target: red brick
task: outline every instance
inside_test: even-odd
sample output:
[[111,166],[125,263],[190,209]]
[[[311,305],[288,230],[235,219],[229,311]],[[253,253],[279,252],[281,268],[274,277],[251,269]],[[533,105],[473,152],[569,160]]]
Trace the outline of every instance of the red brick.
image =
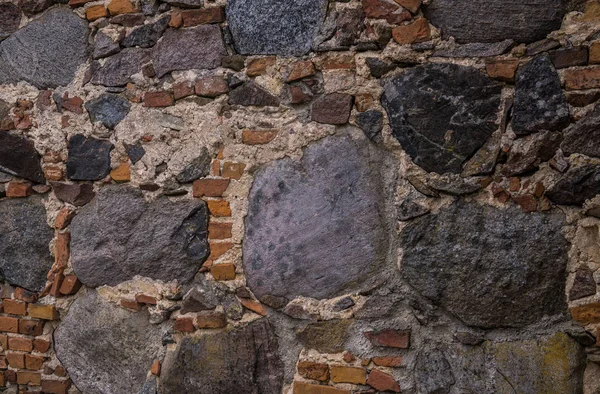
[[155,361],[151,368],[151,373],[156,376],[159,376],[160,374],[161,368],[161,364],[159,360],[155,360]]
[[[4,370],[8,368],[8,362],[6,356],[0,356],[0,369]],[[1,373],[0,376],[2,375]]]
[[59,230],[61,230],[67,227],[76,213],[75,211],[65,207],[60,210],[55,220],[55,228]]
[[405,349],[409,347],[410,337],[410,330],[403,330],[383,329],[385,330],[377,331],[365,332],[364,334],[371,343],[372,345],[377,346],[401,348]]
[[125,308],[137,311],[141,308],[140,304],[136,301],[135,300],[121,299],[120,302],[120,306],[124,307]]
[[17,382],[17,378],[16,371],[12,370],[8,370],[4,372],[4,376],[5,380],[9,382],[14,384]]
[[67,376],[67,373],[65,369],[60,365],[59,365],[55,368],[54,373],[54,374],[58,376],[63,377]]
[[362,3],[365,14],[368,18],[379,19],[384,19],[389,23],[394,24],[398,24],[404,21],[412,19],[412,15],[409,11],[405,10],[397,4],[393,2],[384,0],[363,0]]
[[263,305],[258,302],[251,299],[239,299],[240,303],[246,308],[253,312],[258,314],[262,316],[266,316],[267,312]]
[[35,303],[38,299],[38,294],[19,287],[17,287],[14,292],[14,298],[30,303]]
[[135,297],[136,301],[141,304],[154,305],[158,304],[156,298],[151,296],[140,293],[137,293]]
[[56,235],[56,239],[54,245],[55,267],[59,269],[64,269],[67,265],[69,259],[70,253],[70,241],[71,237],[69,232],[58,232]]
[[222,328],[227,326],[227,321],[224,313],[220,312],[209,311],[201,313],[196,316],[196,327],[200,329],[211,329]]
[[213,277],[218,281],[234,280],[236,276],[235,271],[235,265],[231,263],[227,263],[225,264],[218,264],[211,266],[210,272]]
[[6,196],[12,198],[21,198],[30,196],[34,193],[31,182],[12,181],[7,184],[6,190]]
[[6,356],[9,366],[16,369],[20,369],[25,368],[25,354],[23,353],[7,352]]
[[42,353],[46,353],[49,349],[51,344],[49,341],[42,339],[35,339],[33,342],[33,346],[35,351]]
[[209,178],[205,178],[194,181],[193,186],[193,193],[194,197],[220,197],[226,190],[229,184],[230,180],[228,179],[221,179],[217,178],[213,179]]
[[71,385],[71,381],[69,379],[65,380],[50,380],[44,379],[41,383],[41,388],[43,393],[54,394],[67,394],[69,389]]
[[247,67],[247,72],[246,70],[247,75],[252,77],[262,75],[265,73],[267,68],[272,65],[276,62],[276,56],[270,56],[268,57],[258,58],[250,61]]
[[39,336],[43,333],[44,321],[37,320],[33,320],[19,319],[19,333],[27,335],[35,336]]
[[0,331],[6,332],[17,333],[18,331],[18,323],[19,319],[11,317],[8,317],[0,316]]
[[320,363],[309,361],[300,361],[297,365],[297,369],[299,374],[305,378],[314,380],[325,381],[329,381],[329,366],[324,363]]
[[238,180],[242,177],[246,165],[243,163],[228,162],[224,162],[222,168],[221,175],[226,178],[230,178]]
[[49,294],[55,297],[60,297],[60,294],[61,295],[59,291],[60,287],[61,286],[64,279],[64,276],[61,269],[58,273],[57,271],[56,273],[52,271],[48,274],[52,276],[49,278],[52,282],[50,287]]
[[208,237],[210,240],[227,239],[232,237],[232,223],[227,223],[211,222],[208,226]]
[[518,59],[507,58],[509,59],[488,59],[485,61],[486,71],[490,77],[501,81],[508,82],[514,82],[515,78],[515,74],[519,63]]
[[576,90],[600,88],[600,66],[582,69],[568,69],[564,71],[564,77],[566,90]]
[[55,320],[58,316],[56,309],[54,305],[40,304],[29,304],[28,311],[30,317],[37,318],[47,320]]
[[223,255],[233,247],[233,244],[230,242],[211,242],[210,244],[209,242],[210,250],[210,254],[207,260],[207,262],[213,262]]
[[18,371],[17,374],[17,383],[26,385],[26,384],[34,386],[40,386],[41,384],[41,373],[37,372],[22,371]]
[[94,0],[69,0],[68,4],[73,8],[76,8],[84,5]]
[[289,69],[287,78],[287,82],[290,82],[294,81],[299,80],[312,75],[315,73],[315,69],[314,64],[309,59],[305,61],[299,61],[293,64]]
[[295,394],[351,394],[351,391],[347,390],[340,389],[330,386],[310,384],[302,382],[294,381],[293,392]]
[[70,274],[65,277],[60,287],[59,292],[64,295],[71,295],[76,294],[79,289],[80,289],[82,284],[74,274]]
[[359,367],[354,367],[342,365],[332,365],[330,368],[331,380],[336,383],[343,383],[362,384],[366,384],[366,369]]
[[9,336],[8,341],[8,347],[10,350],[14,350],[27,352],[31,352],[33,349],[33,343],[31,339],[18,337],[13,337]]
[[190,81],[184,81],[173,85],[173,91],[174,99],[176,100],[193,95],[195,92],[194,87]]
[[242,143],[249,145],[258,145],[267,144],[275,139],[275,138],[279,132],[279,129],[255,130],[246,129],[242,131]]
[[219,217],[231,217],[231,209],[228,201],[220,200],[209,200],[207,202],[209,211],[212,216]]
[[8,336],[3,334],[0,334],[0,345],[3,350],[7,350],[8,348]]
[[186,27],[194,26],[204,24],[208,24],[221,23],[225,21],[225,11],[224,7],[211,7],[209,8],[190,10],[181,11],[181,15],[183,20],[183,26]]
[[25,363],[26,369],[33,370],[40,370],[42,367],[46,357],[27,354],[25,356]]
[[19,300],[9,299],[5,299],[4,302],[4,313],[23,316],[27,314],[27,303]]
[[224,78],[219,76],[214,76],[212,77],[208,77],[202,78],[197,81],[195,85],[195,90],[196,94],[200,96],[213,98],[219,96],[228,92],[229,90],[228,84]]
[[376,389],[380,391],[385,391],[400,392],[400,387],[398,383],[394,379],[392,376],[375,369],[370,371],[368,379],[367,384]]
[[399,367],[403,365],[403,360],[401,356],[383,356],[381,357],[373,357],[372,360],[373,361],[375,365],[379,366],[388,367]]
[[175,320],[174,329],[174,330],[182,332],[191,332],[195,331],[194,325],[193,318],[189,317],[179,317]]
[[417,43],[429,40],[431,32],[429,24],[426,18],[420,18],[415,21],[407,25],[398,26],[392,30],[392,34],[395,41],[400,44],[408,44]]
[[149,107],[166,107],[170,106],[174,104],[174,98],[172,94],[164,91],[158,92],[147,92],[144,96],[144,106]]

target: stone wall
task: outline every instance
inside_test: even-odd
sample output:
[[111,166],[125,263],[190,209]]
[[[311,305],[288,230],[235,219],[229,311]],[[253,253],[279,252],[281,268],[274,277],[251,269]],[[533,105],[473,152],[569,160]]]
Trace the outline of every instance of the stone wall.
[[7,393],[164,394],[339,394],[389,392],[441,394],[492,393],[545,394],[600,394],[600,135],[600,2],[596,0],[423,0],[104,0],[0,0],[0,267],[2,275],[0,322],[0,390]]

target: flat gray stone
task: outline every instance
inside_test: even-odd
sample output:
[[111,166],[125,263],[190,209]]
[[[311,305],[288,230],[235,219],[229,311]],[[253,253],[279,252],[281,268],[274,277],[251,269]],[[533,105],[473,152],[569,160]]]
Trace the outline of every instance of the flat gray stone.
[[447,172],[460,173],[464,162],[468,160],[488,139],[499,128],[498,115],[500,108],[500,101],[501,86],[474,68],[448,64],[431,64],[413,68],[398,76],[385,80],[382,103],[387,112],[393,134],[416,164],[428,171],[442,174]]
[[119,95],[109,93],[105,93],[98,97],[85,103],[85,107],[89,114],[92,123],[99,121],[106,127],[109,129],[113,129],[128,115],[131,105],[127,99]]
[[49,243],[54,238],[54,231],[48,225],[46,221],[46,211],[39,197],[30,197],[25,199],[8,199],[0,200],[0,250],[0,269],[5,281],[13,285],[19,286],[32,291],[42,291],[46,283],[46,276],[55,261],[50,253]]
[[300,295],[317,298],[328,298],[357,287],[375,276],[376,271],[381,265],[387,252],[386,225],[383,218],[382,176],[379,170],[383,153],[369,151],[374,149],[366,139],[355,141],[345,135],[326,138],[308,147],[304,152],[302,160],[281,159],[261,169],[257,173],[249,195],[249,208],[245,223],[245,241],[243,245],[244,270],[247,276],[247,283],[257,297],[272,296],[293,298]]
[[227,21],[233,37],[234,45],[238,53],[245,55],[269,54],[276,55],[303,55],[310,51],[314,40],[325,19],[328,4],[328,0],[297,0],[292,2],[283,0],[230,0],[227,4]]
[[18,31],[0,43],[0,84],[10,84],[25,81],[40,89],[45,89],[68,85],[73,79],[77,70],[88,59],[88,23],[68,8],[64,7],[56,7],[46,12],[41,18],[34,20]]
[[37,183],[45,183],[45,178],[41,166],[41,157],[35,148],[33,141],[18,135],[5,132],[0,132],[0,171],[30,180]]
[[113,55],[119,52],[121,48],[118,41],[113,40],[110,36],[101,31],[99,31],[94,38],[94,43],[93,58],[96,59],[102,58]]
[[228,394],[241,391],[246,394],[280,394],[283,386],[284,367],[280,358],[278,344],[273,327],[267,319],[263,318],[252,322],[244,326],[227,330],[208,332],[198,336],[182,338],[174,351],[167,354],[162,368],[159,392],[163,394],[180,393],[193,393]]
[[54,333],[54,344],[57,356],[78,389],[88,394],[128,394],[140,392],[146,380],[146,375],[154,361],[159,357],[162,346],[162,332],[160,326],[149,323],[147,311],[132,312],[103,300],[94,290],[88,290],[86,294],[77,298]]
[[458,2],[454,0],[435,0],[429,5],[423,7],[425,17],[434,25],[442,30],[442,36],[446,38],[452,35],[458,43],[481,42],[495,42],[510,39],[520,43],[530,43],[545,38],[547,34],[560,28],[563,17],[566,11],[566,5],[564,0],[533,0],[525,2],[517,0],[475,0]]
[[88,286],[113,285],[132,279],[135,275],[167,281],[176,280],[186,282],[192,279],[208,255],[207,228],[207,209],[204,201],[170,201],[166,196],[149,203],[144,200],[141,191],[128,186],[108,186],[102,188],[92,202],[80,211],[71,223],[71,256],[73,267],[79,279]]
[[172,71],[194,69],[213,69],[219,67],[221,63],[221,58],[227,54],[224,45],[221,30],[218,25],[202,25],[197,27],[181,29],[167,29],[162,38],[154,48],[153,57],[153,64],[158,78]]
[[542,130],[553,131],[559,131],[568,126],[570,119],[569,109],[561,85],[560,79],[548,55],[539,55],[525,65],[520,67],[516,76],[516,84],[512,117],[512,129],[518,135],[525,135]]
[[578,153],[593,157],[600,157],[600,105],[597,104],[592,112],[567,129],[564,135],[564,139],[561,146],[564,154],[568,156],[574,153]]
[[101,66],[95,66],[91,81],[93,84],[102,85],[110,87],[122,86],[127,84],[131,80],[131,76],[141,72],[142,66],[151,60],[151,49],[139,48],[125,48],[118,53],[107,58]]
[[415,219],[405,227],[400,236],[401,244],[404,250],[401,266],[402,275],[417,291],[461,320],[468,325],[486,328],[521,327],[537,322],[544,317],[566,312],[564,292],[568,244],[561,232],[565,220],[561,213],[525,213],[515,206],[505,209],[499,209],[470,202],[459,201],[441,211],[436,215],[431,214]]

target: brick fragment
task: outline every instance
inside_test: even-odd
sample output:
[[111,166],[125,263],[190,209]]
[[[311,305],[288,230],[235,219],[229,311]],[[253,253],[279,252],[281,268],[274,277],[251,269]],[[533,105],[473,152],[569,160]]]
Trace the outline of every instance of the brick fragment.
[[42,339],[37,339],[33,340],[33,346],[35,351],[42,353],[46,353],[49,349],[51,344],[49,341]]
[[233,244],[230,242],[211,242],[210,244],[209,242],[210,250],[210,254],[207,260],[207,262],[213,263],[211,262],[213,262],[223,255],[233,247]]
[[584,47],[572,47],[570,48],[563,48],[551,51],[548,54],[555,68],[559,69],[576,66],[582,66],[588,64],[588,48]]
[[409,20],[413,17],[409,11],[405,10],[396,3],[384,0],[363,0],[362,3],[365,14],[368,18],[379,19],[385,19],[388,23],[397,24],[407,20]]
[[244,163],[228,162],[224,162],[222,168],[221,175],[224,177],[238,180],[242,177],[244,170],[246,166]]
[[275,139],[280,130],[274,129],[256,130],[246,129],[242,131],[242,143],[249,145],[258,145],[267,144]]
[[177,100],[193,95],[195,92],[194,87],[190,81],[183,81],[173,85],[173,95],[175,100]]
[[209,211],[212,216],[219,217],[230,217],[232,212],[230,207],[229,202],[222,200],[209,200],[207,202]]
[[305,61],[299,61],[295,63],[290,67],[288,71],[287,82],[291,82],[302,79],[306,77],[314,75],[315,71],[314,64],[309,59]]
[[72,295],[76,294],[79,289],[80,289],[82,284],[74,274],[69,274],[71,275],[66,275],[60,287],[59,292],[64,295]]
[[570,311],[572,318],[583,325],[600,323],[600,302],[597,302],[588,304],[574,307],[570,308]]
[[364,333],[365,337],[370,341],[372,345],[376,346],[389,347],[400,348],[405,349],[409,347],[410,337],[410,330],[403,330],[385,329],[380,331],[370,331]]
[[141,304],[154,305],[158,304],[156,298],[151,296],[140,293],[137,293],[135,297],[136,301]]
[[56,309],[54,305],[40,304],[29,304],[28,309],[29,316],[36,318],[47,320],[55,320],[58,316]]
[[42,320],[37,320],[19,319],[19,333],[26,335],[37,336],[41,335],[43,333],[43,329],[45,322]]
[[247,67],[247,72],[246,70],[247,75],[253,77],[265,74],[267,68],[272,65],[276,63],[276,57],[272,56],[268,57],[258,58],[250,61]]
[[193,193],[194,197],[220,197],[224,193],[228,186],[230,181],[229,179],[213,178],[207,178],[194,181],[193,186]]
[[144,96],[144,106],[149,107],[166,107],[174,105],[174,98],[172,94],[168,92],[162,91],[157,92],[147,92]]
[[30,182],[12,181],[7,184],[6,191],[6,196],[10,198],[22,198],[30,196],[34,193],[32,185]]
[[223,77],[217,76],[212,76],[199,79],[195,85],[195,93],[200,96],[212,98],[217,97],[228,92],[229,88],[227,82]]
[[0,356],[0,369],[4,370],[8,368],[8,362],[6,356]]
[[33,342],[32,340],[28,338],[16,337],[9,336],[8,341],[8,347],[10,350],[14,350],[27,352],[31,352],[33,349]]
[[329,366],[324,363],[320,363],[309,361],[300,361],[297,365],[297,369],[299,374],[304,377],[308,379],[323,381],[329,381]]
[[79,97],[77,96],[73,97],[69,97],[68,92],[65,92],[65,93],[63,97],[61,105],[63,109],[72,112],[76,114],[82,114],[83,110],[82,106],[84,101]]
[[41,356],[26,354],[25,357],[25,368],[31,370],[40,370],[42,367],[45,360],[45,357]]
[[108,6],[108,10],[112,16],[117,15],[137,12],[137,10],[133,3],[129,0],[111,0]]
[[376,389],[380,391],[385,391],[400,392],[400,387],[398,383],[394,379],[392,376],[375,369],[370,371],[368,379],[367,384]]
[[23,316],[27,314],[27,303],[23,301],[11,299],[5,299],[4,302],[4,313]]
[[37,372],[22,371],[18,371],[17,374],[17,383],[20,384],[26,385],[39,386],[41,385],[41,373]]
[[393,0],[397,3],[414,14],[417,12],[421,5],[422,1],[423,0]]
[[5,332],[17,333],[18,331],[18,319],[16,318],[10,317],[0,316],[0,331]]
[[175,320],[174,329],[174,330],[182,332],[194,332],[195,330],[194,325],[193,318],[189,317],[179,317]]
[[94,1],[92,0],[69,0],[68,4],[73,8],[81,7],[89,2]]
[[263,305],[256,301],[251,299],[245,299],[241,298],[240,302],[243,306],[249,310],[262,316],[266,316],[267,312]]
[[342,365],[333,365],[330,367],[331,379],[334,382],[339,383],[366,384],[366,369],[359,367],[354,367]]
[[136,311],[140,310],[141,307],[139,303],[136,301],[135,300],[121,299],[120,302],[120,306],[124,308]]
[[426,18],[420,18],[415,21],[409,24],[396,27],[392,31],[392,35],[395,41],[400,44],[409,44],[423,42],[429,40],[431,37],[431,33],[430,26]]
[[221,23],[225,21],[225,7],[210,7],[208,8],[198,9],[181,11],[181,15],[183,22],[183,27],[188,27],[195,26],[203,24],[208,24]]
[[210,269],[211,274],[217,281],[221,281],[234,280],[236,276],[235,271],[235,265],[231,263],[227,263],[223,264],[219,264],[213,265]]
[[197,314],[195,321],[197,328],[202,329],[213,329],[222,328],[227,326],[227,322],[225,314],[221,312],[208,311]]
[[25,354],[23,353],[9,352],[6,353],[6,358],[10,367],[17,369],[20,369],[25,368]]
[[330,386],[310,384],[302,382],[294,381],[293,386],[293,393],[296,394],[351,394],[351,391],[347,390],[340,389]]
[[211,222],[208,226],[208,236],[209,240],[227,239],[232,237],[232,223]]
[[600,41],[596,41],[591,44],[589,48],[589,63],[592,64],[599,64],[600,62]]
[[595,67],[586,68],[580,69],[568,69],[564,71],[564,77],[566,90],[578,90],[600,88],[600,65]]
[[384,356],[380,357],[373,357],[372,360],[374,364],[378,366],[389,367],[399,367],[403,365],[403,360],[401,356]]
[[131,171],[129,163],[125,162],[122,162],[118,167],[112,170],[111,169],[110,175],[113,180],[117,182],[129,182],[131,179]]
[[492,78],[505,82],[514,82],[515,78],[516,71],[518,67],[519,63],[518,59],[495,59],[487,59],[485,63],[486,69],[487,74]]
[[178,28],[182,26],[183,24],[183,19],[181,13],[181,12],[176,10],[171,13],[169,24],[170,27]]
[[156,376],[158,376],[160,375],[161,365],[160,361],[156,359],[151,368],[151,373]]
[[41,388],[43,393],[54,394],[67,394],[71,385],[70,379],[62,380],[56,380],[44,379],[41,383]]
[[44,175],[47,180],[54,181],[58,181],[63,179],[64,175],[63,167],[62,167],[58,165],[48,164],[50,165],[45,165],[43,168]]
[[70,223],[73,217],[75,216],[76,212],[70,208],[64,207],[59,212],[55,220],[55,228],[59,230],[61,230],[67,227]]
[[58,232],[56,235],[56,239],[54,244],[55,268],[60,270],[64,269],[67,265],[69,259],[70,253],[70,241],[71,237],[69,232]]
[[16,385],[17,379],[16,371],[12,370],[8,370],[4,372],[4,376],[5,380]]
[[0,334],[0,346],[3,350],[7,350],[8,348],[8,336],[3,334]]
[[103,6],[105,5],[94,5],[89,7],[85,9],[86,19],[89,21],[94,21],[101,18],[108,16],[108,10]]
[[513,199],[520,207],[524,212],[533,212],[537,211],[538,205],[538,203],[534,196],[529,194],[523,194],[525,195],[514,196]]

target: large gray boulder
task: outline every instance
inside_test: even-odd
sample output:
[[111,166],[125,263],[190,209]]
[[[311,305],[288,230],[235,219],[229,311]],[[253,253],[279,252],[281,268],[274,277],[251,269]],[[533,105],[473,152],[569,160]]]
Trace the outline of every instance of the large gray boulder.
[[81,281],[88,286],[113,285],[132,279],[135,275],[167,281],[178,280],[183,283],[191,280],[208,256],[207,227],[207,209],[204,201],[170,201],[167,197],[162,197],[151,203],[146,202],[139,190],[126,186],[109,186],[101,189],[94,200],[73,219],[71,226],[71,256],[73,268]]
[[292,2],[284,0],[230,0],[227,4],[227,19],[233,38],[235,47],[238,53],[248,55],[268,54],[277,55],[303,55],[310,51],[314,40],[325,19],[328,4],[328,0],[297,0]]
[[366,138],[355,140],[346,135],[326,138],[308,147],[299,162],[288,158],[279,160],[263,168],[257,173],[249,195],[249,208],[245,223],[245,241],[243,245],[244,268],[249,286],[257,297],[268,295],[291,298],[298,296],[325,298],[337,295],[356,287],[370,278],[374,278],[387,253],[387,227],[384,216],[383,180],[380,172],[383,153],[375,151]]
[[162,336],[163,330],[160,326],[149,323],[147,311],[132,312],[103,300],[94,290],[90,290],[84,295],[79,297],[71,306],[68,313],[54,333],[54,345],[57,356],[78,389],[87,394],[128,394],[137,393],[144,385],[146,375],[154,361],[159,357],[162,346]]
[[444,39],[452,35],[458,43],[481,42],[495,42],[510,39],[522,43],[528,43],[546,38],[547,34],[560,28],[563,17],[566,11],[566,0],[533,0],[525,2],[517,0],[474,0],[466,1],[444,0],[435,0],[429,5],[424,8],[425,16],[432,24],[441,29]]
[[472,202],[459,201],[435,214],[416,219],[404,228],[400,236],[401,245],[404,249],[401,265],[402,275],[414,289],[461,320],[468,325],[486,328],[521,327],[537,322],[544,317],[559,314],[567,311],[564,292],[568,245],[562,233],[564,218],[560,213],[525,213],[513,206],[506,209],[499,209]]
[[498,118],[500,103],[501,86],[474,68],[450,64],[432,64],[413,68],[398,76],[388,79],[384,83],[384,92],[382,103],[387,112],[393,134],[416,164],[430,172],[443,173],[460,173],[462,164],[474,154],[499,127]]
[[46,221],[46,211],[39,197],[31,197],[26,199],[8,199],[0,200],[0,269],[5,281],[32,291],[42,291],[45,285],[47,274],[53,264],[54,260],[51,255],[49,245],[54,236],[54,232],[48,225]]
[[199,336],[182,338],[174,351],[167,354],[162,368],[160,394],[182,393],[197,393],[228,394],[238,392],[246,394],[280,394],[283,386],[283,363],[280,358],[277,340],[272,326],[267,319],[259,319],[244,326],[215,332],[206,332]]
[[77,70],[88,59],[88,23],[68,8],[64,7],[56,7],[46,12],[42,17],[31,22],[0,43],[0,84],[16,83],[20,81],[27,81],[39,89],[45,89],[68,85],[73,79]]

